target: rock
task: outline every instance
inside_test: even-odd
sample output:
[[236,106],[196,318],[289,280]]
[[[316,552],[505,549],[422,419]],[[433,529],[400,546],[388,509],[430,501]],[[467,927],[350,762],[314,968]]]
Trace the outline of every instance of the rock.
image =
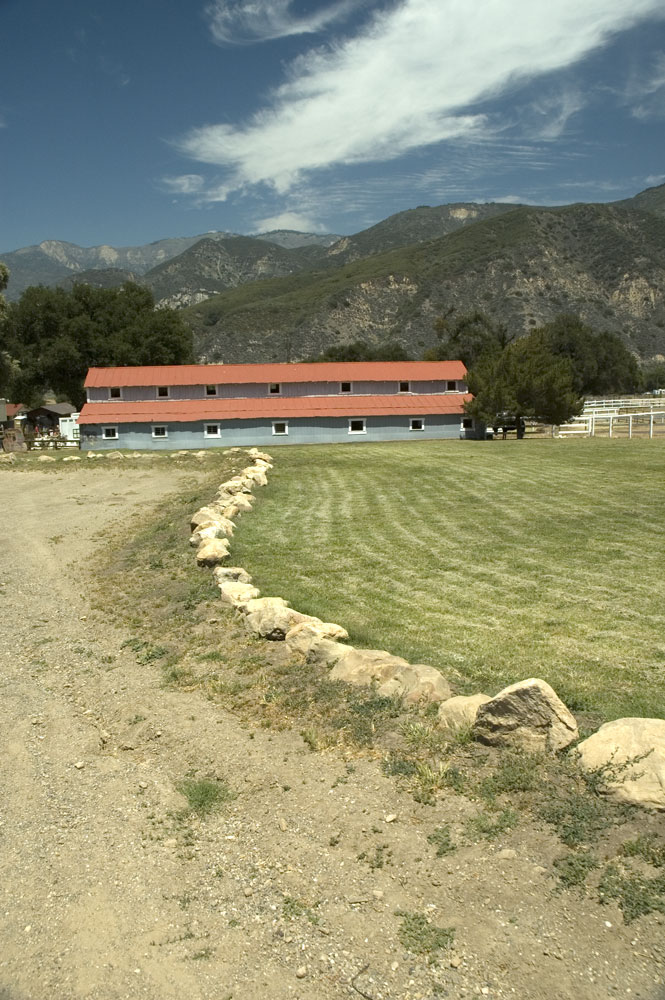
[[249,630],[262,637],[270,640],[279,641],[284,640],[287,632],[296,624],[303,621],[312,621],[311,616],[304,615],[290,608],[284,599],[276,597],[267,597],[251,600],[243,607],[246,614],[246,625]]
[[8,453],[0,452],[0,462],[12,464],[16,461],[16,457],[14,452]]
[[474,736],[481,742],[494,746],[507,746],[518,747],[531,752],[555,752],[567,746],[577,738],[578,731],[575,719],[551,687],[543,680],[531,678],[506,687],[493,698],[479,707],[473,728]]
[[234,477],[222,484],[219,489],[219,493],[225,493],[229,496],[234,496],[239,493],[250,493],[251,491],[249,482],[243,477]]
[[228,557],[228,540],[215,538],[214,539],[204,540],[201,544],[196,555],[197,562],[199,566],[214,566],[221,562]]
[[39,456],[38,461],[44,463],[52,463],[56,461],[55,457],[47,455],[43,455]]
[[[229,520],[233,520],[237,516],[241,509],[237,504],[231,504],[222,508],[221,513],[223,517]],[[242,495],[238,495],[239,497]]]
[[260,597],[260,591],[255,587],[248,583],[232,581],[225,581],[220,586],[221,601],[234,607],[241,607],[247,604],[249,600],[255,599]]
[[254,469],[247,473],[246,479],[258,486],[266,486],[268,481],[266,475],[261,469]]
[[440,673],[433,667],[422,664],[411,665],[406,660],[382,650],[367,650],[340,646],[338,650],[339,658],[331,670],[330,677],[335,680],[341,680],[351,684],[366,686],[377,684],[377,694],[388,697],[395,695],[401,697],[408,703],[414,703],[422,700],[430,702],[443,701],[450,697],[450,689],[448,684]]
[[232,581],[249,584],[253,579],[243,568],[237,567],[227,567],[217,566],[213,571],[213,576],[218,586],[227,581]]
[[191,516],[190,526],[193,533],[199,527],[212,525],[216,525],[223,534],[229,536],[233,534],[234,526],[232,522],[223,516],[222,508],[212,504],[201,508]]
[[461,730],[471,727],[475,722],[478,710],[481,705],[491,700],[489,696],[482,694],[468,696],[456,696],[441,703],[438,712],[438,727],[449,732],[451,735]]
[[76,462],[81,461],[81,456],[77,455],[75,456],[68,456],[63,459],[63,462]]
[[[576,747],[582,767],[588,772],[607,767],[604,792],[616,800],[650,809],[665,810],[665,720],[648,718],[623,718],[605,724],[595,733]],[[622,770],[621,765],[636,756],[642,759]]]
[[110,451],[106,453],[107,458],[115,460],[124,459],[124,455],[119,451],[115,450],[116,451]]
[[238,512],[246,512],[250,511],[255,500],[255,497],[251,494],[237,494],[234,500],[234,504]]
[[301,622],[295,625],[287,632],[285,639],[292,651],[306,656],[313,643],[322,638],[334,640],[341,640],[348,639],[348,632],[341,626],[334,623],[325,623],[318,620],[313,620],[306,622]]
[[498,854],[498,858],[501,860],[515,860],[517,857],[517,851],[513,849],[507,848],[501,850]]
[[272,457],[266,453],[260,452],[255,448],[251,448],[248,452],[249,455],[255,459],[260,459],[266,462],[272,462]]
[[212,539],[218,537],[218,529],[216,524],[210,524],[212,525],[199,526],[195,532],[193,532],[189,539],[189,544],[194,547],[197,547],[202,541]]
[[306,977],[307,973],[307,969],[305,966],[301,966],[296,970],[295,974],[296,978],[302,979]]
[[353,647],[345,645],[322,635],[321,637],[315,637],[312,641],[308,643],[305,654],[305,660],[307,664],[333,666],[342,660]]

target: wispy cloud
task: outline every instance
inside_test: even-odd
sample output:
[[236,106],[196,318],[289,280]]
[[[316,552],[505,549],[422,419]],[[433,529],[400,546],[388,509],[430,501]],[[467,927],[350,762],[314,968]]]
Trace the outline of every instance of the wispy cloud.
[[655,117],[665,117],[665,54],[660,53],[649,67],[631,78],[625,92],[625,101],[631,106],[632,114],[637,119],[644,120]]
[[[458,0],[401,0],[373,16],[356,35],[332,47],[312,49],[290,64],[287,80],[270,95],[265,106],[243,125],[219,124],[194,129],[177,143],[181,151],[197,161],[223,168],[222,181],[207,193],[208,200],[224,200],[232,192],[263,184],[282,194],[296,187],[307,174],[339,165],[389,161],[409,152],[441,142],[482,141],[496,137],[502,125],[487,114],[487,103],[535,77],[571,66],[622,30],[649,16],[664,16],[661,0],[634,0],[630,7],[622,0],[485,0],[481,18]],[[556,138],[582,101],[571,92],[542,114],[537,138]],[[255,0],[261,9],[279,9],[279,3]]]
[[282,229],[299,231],[299,232],[322,233],[327,231],[326,227],[312,217],[296,212],[285,211],[277,215],[258,220],[255,225],[254,232],[268,232]]
[[331,24],[341,21],[359,6],[358,0],[338,0],[319,10],[301,14],[293,13],[293,0],[215,0],[205,10],[213,37],[219,43],[244,44],[257,41],[263,41],[297,35],[318,33]]
[[166,177],[161,180],[167,190],[175,194],[188,195],[192,195],[201,193],[204,187],[204,179],[201,175],[195,174],[186,174],[181,176]]

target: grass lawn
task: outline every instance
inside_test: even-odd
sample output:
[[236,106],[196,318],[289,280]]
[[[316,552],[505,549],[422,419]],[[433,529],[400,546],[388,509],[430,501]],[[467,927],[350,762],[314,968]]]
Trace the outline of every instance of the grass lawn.
[[232,545],[232,563],[245,566],[264,595],[281,595],[299,610],[345,625],[354,645],[388,649],[414,662],[431,663],[449,677],[458,693],[482,690],[491,695],[508,683],[535,675],[548,680],[572,710],[585,711],[606,719],[632,715],[665,716],[665,441],[534,441],[448,442],[274,448],[275,466],[252,514],[241,518]]

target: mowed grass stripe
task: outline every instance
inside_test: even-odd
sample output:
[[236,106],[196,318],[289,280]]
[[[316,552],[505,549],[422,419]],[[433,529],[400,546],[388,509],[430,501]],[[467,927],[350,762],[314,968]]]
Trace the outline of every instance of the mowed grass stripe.
[[252,515],[242,519],[233,541],[234,560],[249,568],[263,593],[282,595],[299,609],[345,625],[353,643],[388,649],[413,661],[431,663],[453,678],[458,690],[496,690],[505,684],[532,675],[545,677],[575,708],[596,711],[605,718],[631,714],[665,715],[665,527],[661,492],[665,478],[665,441],[528,441],[520,442],[449,442],[280,448],[275,453],[275,467]]

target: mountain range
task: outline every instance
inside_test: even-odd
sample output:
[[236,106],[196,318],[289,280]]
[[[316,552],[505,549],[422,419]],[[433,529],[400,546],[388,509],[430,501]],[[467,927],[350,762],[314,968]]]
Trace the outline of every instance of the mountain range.
[[194,330],[197,353],[201,360],[226,362],[296,360],[317,355],[331,345],[360,339],[375,344],[395,339],[415,358],[436,344],[435,319],[480,309],[523,333],[565,312],[575,312],[594,329],[618,332],[633,351],[643,358],[665,355],[665,189],[663,185],[611,204],[582,203],[555,208],[518,205],[469,203],[415,208],[395,215],[357,234],[342,236],[277,231],[252,237],[220,232],[163,240],[141,247],[86,249],[53,240],[1,256],[11,273],[7,298],[16,298],[27,284],[67,284],[82,280],[107,287],[131,278],[149,286],[160,304],[180,307]]

